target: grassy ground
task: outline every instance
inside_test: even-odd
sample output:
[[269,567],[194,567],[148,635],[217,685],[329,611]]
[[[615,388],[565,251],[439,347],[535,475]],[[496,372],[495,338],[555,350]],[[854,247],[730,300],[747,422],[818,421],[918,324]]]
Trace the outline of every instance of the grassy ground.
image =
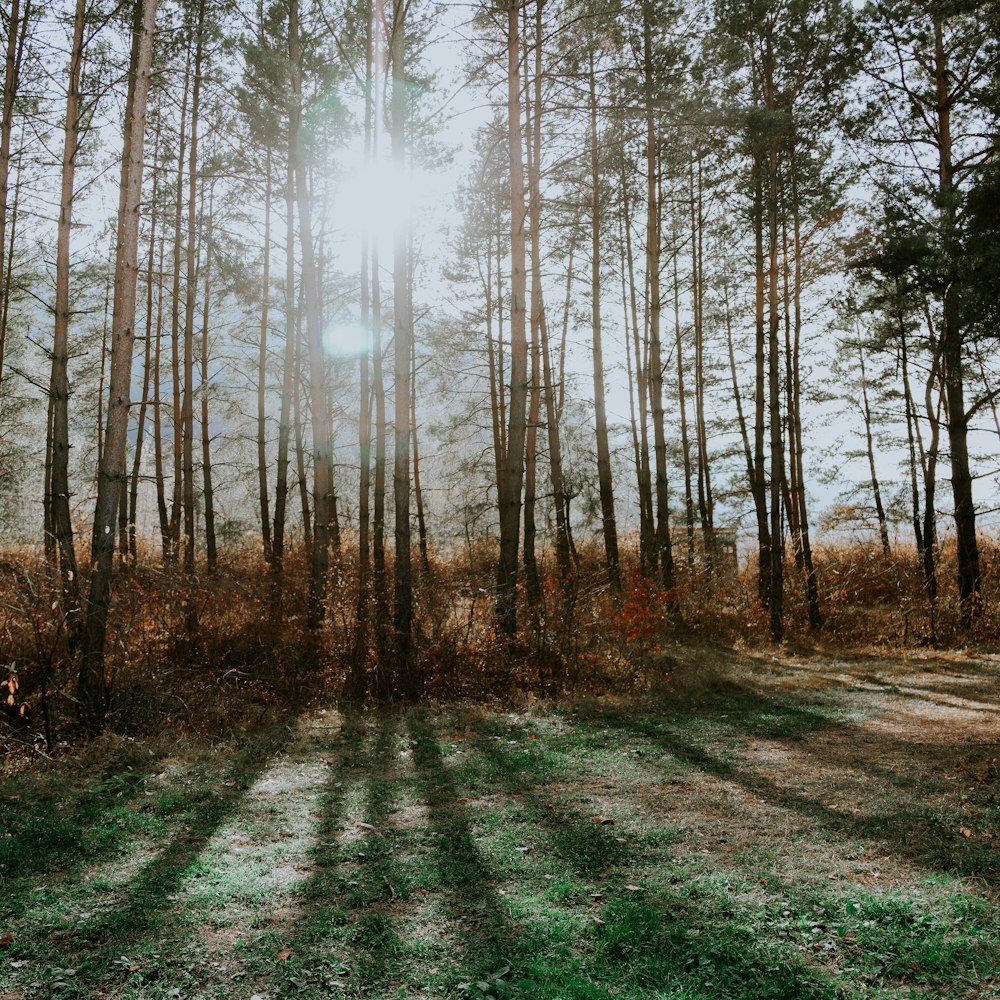
[[121,997],[125,998],[446,997],[628,998],[1000,997],[1000,849],[998,663],[957,657],[847,662],[675,652],[675,686],[659,702],[520,707],[517,712],[465,707],[422,708],[395,715],[345,717],[323,712],[227,745],[157,744],[151,748],[108,736],[79,760],[7,777],[0,788],[0,998]]

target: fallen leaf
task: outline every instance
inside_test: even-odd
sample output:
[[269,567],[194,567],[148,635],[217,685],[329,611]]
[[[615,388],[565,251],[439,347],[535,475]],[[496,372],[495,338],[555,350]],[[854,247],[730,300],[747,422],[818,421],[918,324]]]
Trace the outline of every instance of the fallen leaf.
[[594,823],[598,825],[611,825],[615,823],[614,819],[610,817],[600,816],[593,816],[591,818]]
[[0,946],[4,946],[9,944],[13,942],[13,934],[10,932],[8,932],[1,937],[0,938]]
[[973,832],[970,828],[966,827],[960,827],[959,832],[962,836],[966,838],[970,838],[973,836]]
[[592,918],[596,925],[600,926],[604,926],[606,922],[602,919],[596,916]]
[[290,949],[284,949],[276,954],[276,958],[281,961],[285,961],[293,955],[293,951]]
[[641,891],[642,887],[638,885],[632,884],[627,884],[625,887],[626,891],[633,892]]

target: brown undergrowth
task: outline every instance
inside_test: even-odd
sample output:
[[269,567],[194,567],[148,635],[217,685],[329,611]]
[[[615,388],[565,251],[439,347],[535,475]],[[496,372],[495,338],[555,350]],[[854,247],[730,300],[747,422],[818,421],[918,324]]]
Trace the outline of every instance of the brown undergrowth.
[[[566,586],[548,557],[542,559],[538,601],[521,600],[519,633],[512,642],[495,630],[492,597],[495,552],[485,543],[453,558],[437,558],[416,578],[414,654],[407,666],[394,655],[391,636],[391,564],[384,597],[372,590],[366,607],[369,625],[364,643],[357,636],[358,593],[356,555],[345,548],[332,563],[327,620],[319,631],[307,628],[308,565],[301,548],[290,551],[279,574],[251,547],[227,550],[211,573],[201,564],[193,581],[149,549],[118,565],[108,639],[109,726],[121,732],[149,732],[164,728],[222,733],[251,727],[279,711],[335,702],[359,656],[369,697],[386,692],[386,679],[411,670],[419,696],[430,700],[468,699],[502,704],[521,697],[651,692],[677,686],[678,652],[697,646],[762,650],[770,647],[767,616],[757,598],[754,560],[739,568],[677,558],[677,586],[671,594],[642,576],[628,546],[620,599],[610,590],[597,546],[581,545],[572,578]],[[0,729],[7,750],[37,746],[52,754],[62,741],[74,742],[75,664],[58,584],[39,551],[24,549],[0,553],[0,634],[6,714]],[[816,558],[824,616],[824,628],[812,633],[807,629],[803,576],[789,560],[785,600],[788,649],[827,653],[878,648],[888,651],[927,645],[928,604],[916,555],[901,550],[891,556],[858,545],[818,548]],[[971,633],[960,633],[953,585],[954,551],[945,545],[941,557],[937,632],[939,645],[989,651],[1000,638],[1000,617],[994,609],[995,543],[983,541],[984,608]]]

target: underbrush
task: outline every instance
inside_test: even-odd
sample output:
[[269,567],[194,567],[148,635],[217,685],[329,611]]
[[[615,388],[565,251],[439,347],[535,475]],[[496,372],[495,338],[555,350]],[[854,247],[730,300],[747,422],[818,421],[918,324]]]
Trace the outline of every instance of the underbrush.
[[[211,574],[201,565],[194,581],[149,550],[117,567],[106,656],[109,726],[120,734],[180,729],[224,734],[259,725],[278,712],[338,700],[351,674],[370,698],[385,700],[401,689],[431,701],[459,698],[506,703],[516,697],[647,693],[682,687],[695,679],[691,669],[678,676],[679,646],[766,646],[769,642],[768,615],[758,601],[754,560],[739,568],[677,559],[677,586],[670,594],[641,574],[634,556],[625,556],[621,597],[610,591],[598,546],[581,545],[571,582],[564,586],[549,558],[542,559],[539,600],[528,603],[522,591],[518,634],[513,641],[496,631],[493,606],[494,549],[483,543],[459,557],[434,559],[428,570],[416,573],[413,655],[408,665],[394,655],[391,618],[391,564],[382,595],[373,586],[366,606],[367,630],[359,637],[356,553],[345,549],[332,560],[326,622],[317,630],[307,628],[308,562],[302,549],[292,549],[278,574],[251,548],[228,549]],[[70,649],[58,583],[39,551],[18,550],[0,554],[0,634],[3,644],[0,694],[7,705],[0,731],[6,749],[37,747],[48,754],[76,739],[74,695],[77,665]],[[818,548],[815,557],[825,624],[819,632],[808,631],[804,577],[790,559],[786,572],[787,639],[794,644],[850,650],[926,645],[931,630],[921,569],[913,552],[884,553],[856,545]],[[983,540],[984,608],[971,634],[961,633],[953,584],[954,550],[945,545],[940,556],[937,642],[988,647],[1000,639],[1000,618],[993,609],[994,542]]]

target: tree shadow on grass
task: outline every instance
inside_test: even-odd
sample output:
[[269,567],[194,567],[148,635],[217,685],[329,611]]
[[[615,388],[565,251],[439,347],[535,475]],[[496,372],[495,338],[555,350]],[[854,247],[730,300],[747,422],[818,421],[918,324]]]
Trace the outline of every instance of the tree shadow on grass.
[[517,970],[519,954],[519,931],[497,890],[494,872],[475,843],[472,819],[463,805],[453,778],[444,762],[436,737],[424,711],[416,710],[408,715],[408,729],[413,741],[413,759],[416,770],[415,781],[421,797],[428,807],[433,843],[430,862],[433,866],[455,929],[459,955],[454,957],[456,976],[473,981],[486,981],[506,964]]
[[[845,837],[883,846],[891,853],[923,867],[956,875],[996,880],[1000,872],[1000,858],[989,846],[958,836],[958,816],[945,816],[914,797],[913,779],[877,762],[892,757],[905,760],[905,754],[940,754],[941,746],[924,747],[832,720],[817,713],[767,700],[752,692],[731,697],[715,706],[729,708],[727,725],[733,733],[793,742],[793,749],[812,753],[825,764],[863,771],[867,777],[893,785],[906,799],[868,816],[842,812],[819,799],[757,773],[739,761],[709,749],[680,731],[686,720],[682,713],[671,712],[663,719],[626,715],[619,711],[604,711],[596,718],[602,725],[615,727],[627,741],[641,735],[695,769],[733,783],[773,806],[794,812],[817,825],[840,844]],[[763,727],[759,724],[761,705],[793,721],[793,729],[780,725]],[[821,730],[838,737],[836,744],[826,741],[814,751],[800,741]]]
[[[500,787],[515,803],[519,820],[543,832],[544,844],[539,849],[559,858],[561,863],[582,880],[602,880],[606,903],[601,903],[600,923],[581,913],[557,965],[551,954],[538,954],[524,964],[540,974],[533,987],[537,996],[564,995],[578,997],[633,996],[719,997],[748,996],[778,1000],[796,1000],[839,996],[837,986],[827,982],[822,971],[807,965],[793,945],[761,938],[759,929],[730,906],[723,891],[715,888],[674,888],[647,881],[639,894],[613,885],[617,873],[627,871],[638,880],[643,861],[659,861],[662,844],[650,829],[645,837],[618,839],[616,825],[595,823],[589,812],[554,802],[524,754],[505,748],[486,732],[475,749],[491,761],[490,773],[501,776]],[[587,774],[579,774],[581,788],[585,787]],[[525,836],[534,840],[530,827]]]
[[[6,954],[10,959],[28,959],[35,967],[30,977],[40,979],[39,967],[48,967],[44,977],[59,976],[64,969],[75,969],[74,988],[100,991],[113,965],[124,954],[141,947],[157,950],[160,938],[170,932],[175,897],[189,868],[209,842],[215,832],[237,808],[247,791],[287,744],[291,734],[287,729],[282,738],[269,745],[265,755],[257,744],[234,756],[220,778],[187,810],[184,823],[131,880],[118,903],[95,914],[84,914],[34,941],[16,940]],[[103,995],[120,995],[124,989],[119,986]]]
[[[300,911],[293,927],[286,929],[280,939],[271,934],[260,939],[246,956],[247,966],[269,993],[280,997],[295,995],[307,986],[340,991],[354,985],[384,982],[393,974],[391,959],[395,952],[392,925],[380,919],[379,902],[392,874],[392,861],[379,831],[394,797],[393,783],[385,777],[395,737],[395,725],[390,721],[376,721],[377,731],[370,749],[366,746],[369,726],[362,714],[346,716],[337,751],[337,763],[322,794],[321,820],[311,858],[314,872],[299,891]],[[345,843],[349,798],[359,787],[364,789],[364,827],[359,828],[357,838]],[[278,960],[274,956],[280,947],[286,958]]]

